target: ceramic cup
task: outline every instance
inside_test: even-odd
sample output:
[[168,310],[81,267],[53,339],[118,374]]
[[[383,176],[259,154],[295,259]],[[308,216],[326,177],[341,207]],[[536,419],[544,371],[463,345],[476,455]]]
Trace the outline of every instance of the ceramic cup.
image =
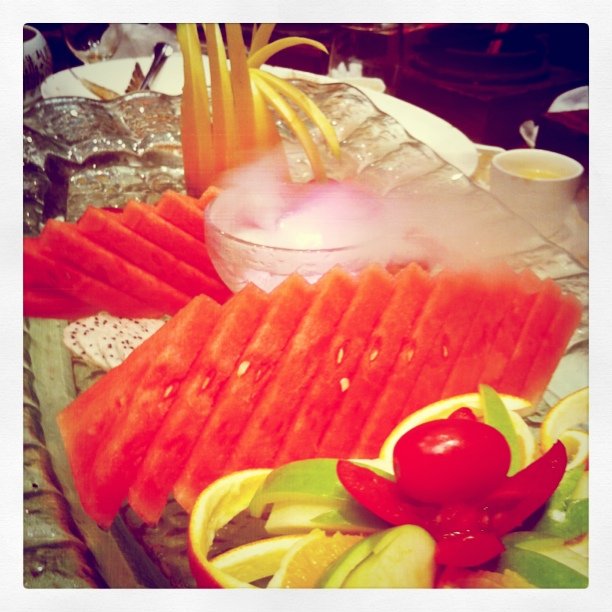
[[41,84],[52,72],[52,60],[50,50],[45,39],[39,30],[29,25],[24,25],[23,30],[23,99],[24,107],[28,107],[39,99],[41,95]]
[[535,227],[546,237],[550,237],[563,227],[566,218],[573,206],[584,170],[582,165],[570,157],[554,152],[538,149],[516,149],[502,152],[494,156],[491,163],[490,178],[490,189],[492,194]]

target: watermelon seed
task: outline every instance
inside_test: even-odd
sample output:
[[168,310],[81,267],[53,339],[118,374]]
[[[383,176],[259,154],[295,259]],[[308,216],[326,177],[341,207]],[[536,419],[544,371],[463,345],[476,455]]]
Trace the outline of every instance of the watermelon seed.
[[446,344],[442,346],[442,356],[445,358],[447,358],[449,353],[448,347]]
[[211,377],[209,376],[207,376],[204,380],[201,386],[201,389],[199,390],[203,391],[207,388],[211,381]]
[[339,366],[342,362],[344,357],[344,347],[340,347],[337,353],[337,356],[336,361]]
[[375,361],[379,354],[379,353],[378,349],[374,349],[370,352],[369,357],[370,362],[371,362]]
[[350,380],[346,377],[344,377],[339,380],[341,391],[344,392],[350,387]]
[[175,386],[172,384],[170,384],[166,389],[163,396],[164,398],[165,399],[166,399],[171,396],[175,389]]
[[251,364],[248,360],[245,360],[240,363],[237,370],[237,377],[242,377],[248,370]]

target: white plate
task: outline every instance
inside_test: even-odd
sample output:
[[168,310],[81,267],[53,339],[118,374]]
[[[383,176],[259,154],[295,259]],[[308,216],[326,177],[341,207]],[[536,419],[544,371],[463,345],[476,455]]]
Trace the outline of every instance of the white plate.
[[[478,155],[475,145],[459,130],[435,115],[423,109],[363,85],[355,85],[383,112],[393,117],[413,136],[427,145],[446,161],[460,170],[467,176],[471,176],[477,167]],[[140,63],[142,70],[146,73],[152,58],[146,58],[127,58],[80,66],[72,69],[74,73],[81,77],[120,93],[124,92],[129,83],[136,61]],[[79,96],[97,99],[68,69],[49,76],[43,83],[41,89],[44,98],[63,96]],[[182,55],[177,54],[170,57],[154,81],[152,90],[176,96],[182,92],[183,80]],[[280,76],[302,78],[324,83],[336,82],[333,79],[315,74],[275,67],[265,67]]]

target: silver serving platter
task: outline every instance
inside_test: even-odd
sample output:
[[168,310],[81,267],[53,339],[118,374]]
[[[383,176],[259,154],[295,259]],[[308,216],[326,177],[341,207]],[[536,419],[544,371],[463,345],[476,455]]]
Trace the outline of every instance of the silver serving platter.
[[[88,587],[194,587],[186,556],[188,515],[171,499],[158,526],[144,526],[129,508],[124,506],[109,532],[101,530],[82,512],[54,418],[77,394],[102,375],[72,358],[62,342],[63,320],[24,319],[24,586],[33,588]],[[380,112],[362,92],[346,84],[318,84],[296,79],[291,82],[310,95],[332,121],[341,141],[342,159],[331,159],[314,127],[311,132],[321,147],[331,178],[362,181],[401,208],[408,226],[423,228],[437,241],[447,245],[451,259],[465,252],[474,258],[504,259],[517,270],[530,266],[538,275],[555,279],[562,289],[575,294],[585,307],[582,319],[531,423],[535,428],[548,409],[561,397],[588,384],[588,269],[568,252],[543,237],[476,184],[411,135],[391,117]],[[59,217],[72,221],[78,219],[87,206],[122,207],[130,198],[153,203],[167,189],[184,191],[180,137],[180,97],[141,91],[105,103],[75,96],[45,99],[24,112],[24,235],[37,235],[48,218]],[[311,176],[309,163],[291,133],[279,122],[294,181],[307,181]],[[239,540],[240,524],[231,537]]]

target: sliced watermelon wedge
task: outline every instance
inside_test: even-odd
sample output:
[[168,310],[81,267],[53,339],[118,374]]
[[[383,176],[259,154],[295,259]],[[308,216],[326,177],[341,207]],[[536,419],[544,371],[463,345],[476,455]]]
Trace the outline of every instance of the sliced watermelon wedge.
[[295,410],[319,367],[322,355],[328,346],[338,321],[349,306],[356,290],[356,281],[340,268],[334,268],[317,281],[315,288],[316,294],[310,307],[305,313],[276,370],[262,394],[227,464],[229,471],[246,467],[271,467],[277,451],[285,436],[290,434]]
[[121,222],[121,215],[90,206],[77,223],[76,227],[81,233],[96,243],[142,269],[181,292],[191,296],[203,293],[214,298],[226,295],[227,289],[220,280],[209,276],[164,249],[141,236]]
[[285,437],[275,458],[275,464],[281,465],[288,462],[309,457],[326,430],[341,402],[344,394],[350,385],[356,368],[365,351],[373,329],[387,305],[394,288],[394,282],[390,274],[379,266],[372,266],[367,268],[360,274],[356,293],[337,326],[328,348],[319,357],[320,364],[317,375],[298,406],[291,423],[290,435]]
[[431,277],[417,264],[410,264],[395,275],[395,288],[387,306],[372,333],[368,345],[361,358],[350,385],[344,394],[341,404],[336,408],[329,426],[322,436],[316,448],[316,456],[323,456],[347,458],[357,456],[350,454],[370,416],[371,409],[386,381],[403,343],[412,334],[415,323],[428,300],[433,286]]
[[[157,214],[152,206],[134,201],[129,201],[124,208],[120,219],[126,226],[145,238],[205,273],[218,278],[217,274],[206,250],[205,244],[167,221]],[[231,295],[228,288],[226,299]]]
[[167,501],[167,497],[192,451],[194,445],[213,408],[216,397],[237,366],[242,352],[254,333],[269,303],[269,295],[249,284],[243,291],[233,297],[228,303],[181,386],[181,392],[176,396],[151,443],[130,487],[128,497],[131,506],[144,520],[152,524],[158,521]]
[[[196,332],[201,324],[203,311],[208,316],[216,316],[218,305],[204,295],[196,298],[128,356],[122,364],[112,369],[102,378],[82,393],[58,415],[57,420],[73,475],[75,486],[85,511],[102,525],[108,526],[113,517],[100,506],[96,486],[92,478],[92,469],[99,451],[103,451],[117,418],[126,418],[125,413],[131,409],[138,381],[147,380],[147,372],[160,372],[160,364],[156,364],[156,356],[170,352],[184,330]],[[202,342],[196,342],[192,350],[197,351],[201,348]],[[142,419],[137,419],[136,427],[146,426]],[[137,403],[134,416],[140,416]],[[167,386],[157,391],[165,393]]]
[[173,314],[189,302],[189,296],[177,290],[122,258],[116,255],[87,238],[79,232],[74,224],[52,220],[47,221],[40,238],[44,246],[57,259],[67,263],[144,303],[151,302],[166,314]]
[[188,196],[172,191],[165,191],[155,205],[154,209],[161,217],[191,236],[203,244],[204,242],[204,216],[202,210],[194,203],[198,201]]
[[40,238],[26,237],[24,241],[24,291],[34,291],[52,296],[57,290],[75,299],[75,303],[84,302],[91,305],[89,315],[104,310],[116,316],[133,317],[159,317],[164,314],[156,305],[141,301],[66,262],[57,260],[54,254],[46,247]]

